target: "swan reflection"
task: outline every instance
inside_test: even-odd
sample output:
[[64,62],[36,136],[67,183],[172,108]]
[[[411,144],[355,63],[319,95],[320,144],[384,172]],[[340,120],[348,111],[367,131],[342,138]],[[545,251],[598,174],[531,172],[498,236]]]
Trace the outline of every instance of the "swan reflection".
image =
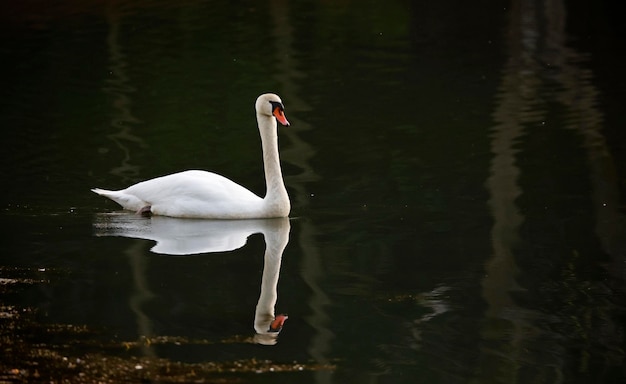
[[154,253],[166,255],[188,255],[232,251],[244,246],[249,236],[258,233],[263,234],[266,244],[260,294],[255,313],[254,328],[256,332],[254,342],[265,345],[274,345],[287,317],[283,314],[275,315],[274,310],[277,299],[277,287],[283,251],[289,240],[290,224],[288,218],[241,220],[217,220],[181,219],[158,216],[147,218],[128,213],[96,214],[93,225],[95,236],[115,236],[151,240],[157,242],[150,250]]

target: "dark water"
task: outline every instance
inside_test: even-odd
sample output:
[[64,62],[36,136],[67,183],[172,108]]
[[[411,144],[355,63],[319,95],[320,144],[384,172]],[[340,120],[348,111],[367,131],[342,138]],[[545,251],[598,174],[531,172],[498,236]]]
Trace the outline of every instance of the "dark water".
[[[2,251],[0,255],[0,381],[132,382],[493,383],[616,383],[625,381],[626,159],[623,22],[608,1],[419,2],[156,1],[22,2],[3,6],[0,49],[3,61],[0,115],[2,130]],[[264,183],[253,105],[257,95],[268,90],[281,94],[292,127],[280,130],[283,170],[293,206],[290,220],[233,223],[136,217],[88,191],[93,187],[121,188],[134,182],[184,169],[200,168],[219,172],[263,195]],[[281,333],[266,333],[273,314],[289,314]]]

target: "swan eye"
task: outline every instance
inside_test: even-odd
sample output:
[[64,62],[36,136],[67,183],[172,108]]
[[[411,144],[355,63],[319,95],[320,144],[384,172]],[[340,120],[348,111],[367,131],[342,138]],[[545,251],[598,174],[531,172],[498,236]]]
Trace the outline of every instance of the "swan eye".
[[272,112],[274,112],[277,108],[282,112],[284,111],[284,107],[282,103],[274,101],[270,101],[270,103],[272,106]]

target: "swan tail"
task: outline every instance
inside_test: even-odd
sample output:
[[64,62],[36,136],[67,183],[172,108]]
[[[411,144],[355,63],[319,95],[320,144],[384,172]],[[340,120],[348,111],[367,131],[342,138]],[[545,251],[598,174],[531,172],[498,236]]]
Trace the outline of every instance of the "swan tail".
[[121,206],[125,209],[131,210],[138,211],[143,208],[150,205],[137,197],[133,195],[127,193],[123,190],[119,191],[114,191],[97,188],[93,188],[91,191],[101,196],[107,197],[115,202]]
[[113,193],[116,191],[112,191],[98,188],[92,188],[91,191],[97,194],[103,196],[107,196],[105,195]]

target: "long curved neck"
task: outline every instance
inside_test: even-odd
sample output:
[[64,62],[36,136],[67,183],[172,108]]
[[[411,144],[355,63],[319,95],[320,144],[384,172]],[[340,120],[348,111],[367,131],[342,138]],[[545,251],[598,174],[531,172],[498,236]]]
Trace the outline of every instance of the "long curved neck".
[[279,157],[277,129],[277,124],[274,117],[257,114],[257,119],[261,137],[262,145],[264,168],[266,183],[266,197],[263,199],[270,203],[281,203],[288,202],[288,197],[282,175]]

